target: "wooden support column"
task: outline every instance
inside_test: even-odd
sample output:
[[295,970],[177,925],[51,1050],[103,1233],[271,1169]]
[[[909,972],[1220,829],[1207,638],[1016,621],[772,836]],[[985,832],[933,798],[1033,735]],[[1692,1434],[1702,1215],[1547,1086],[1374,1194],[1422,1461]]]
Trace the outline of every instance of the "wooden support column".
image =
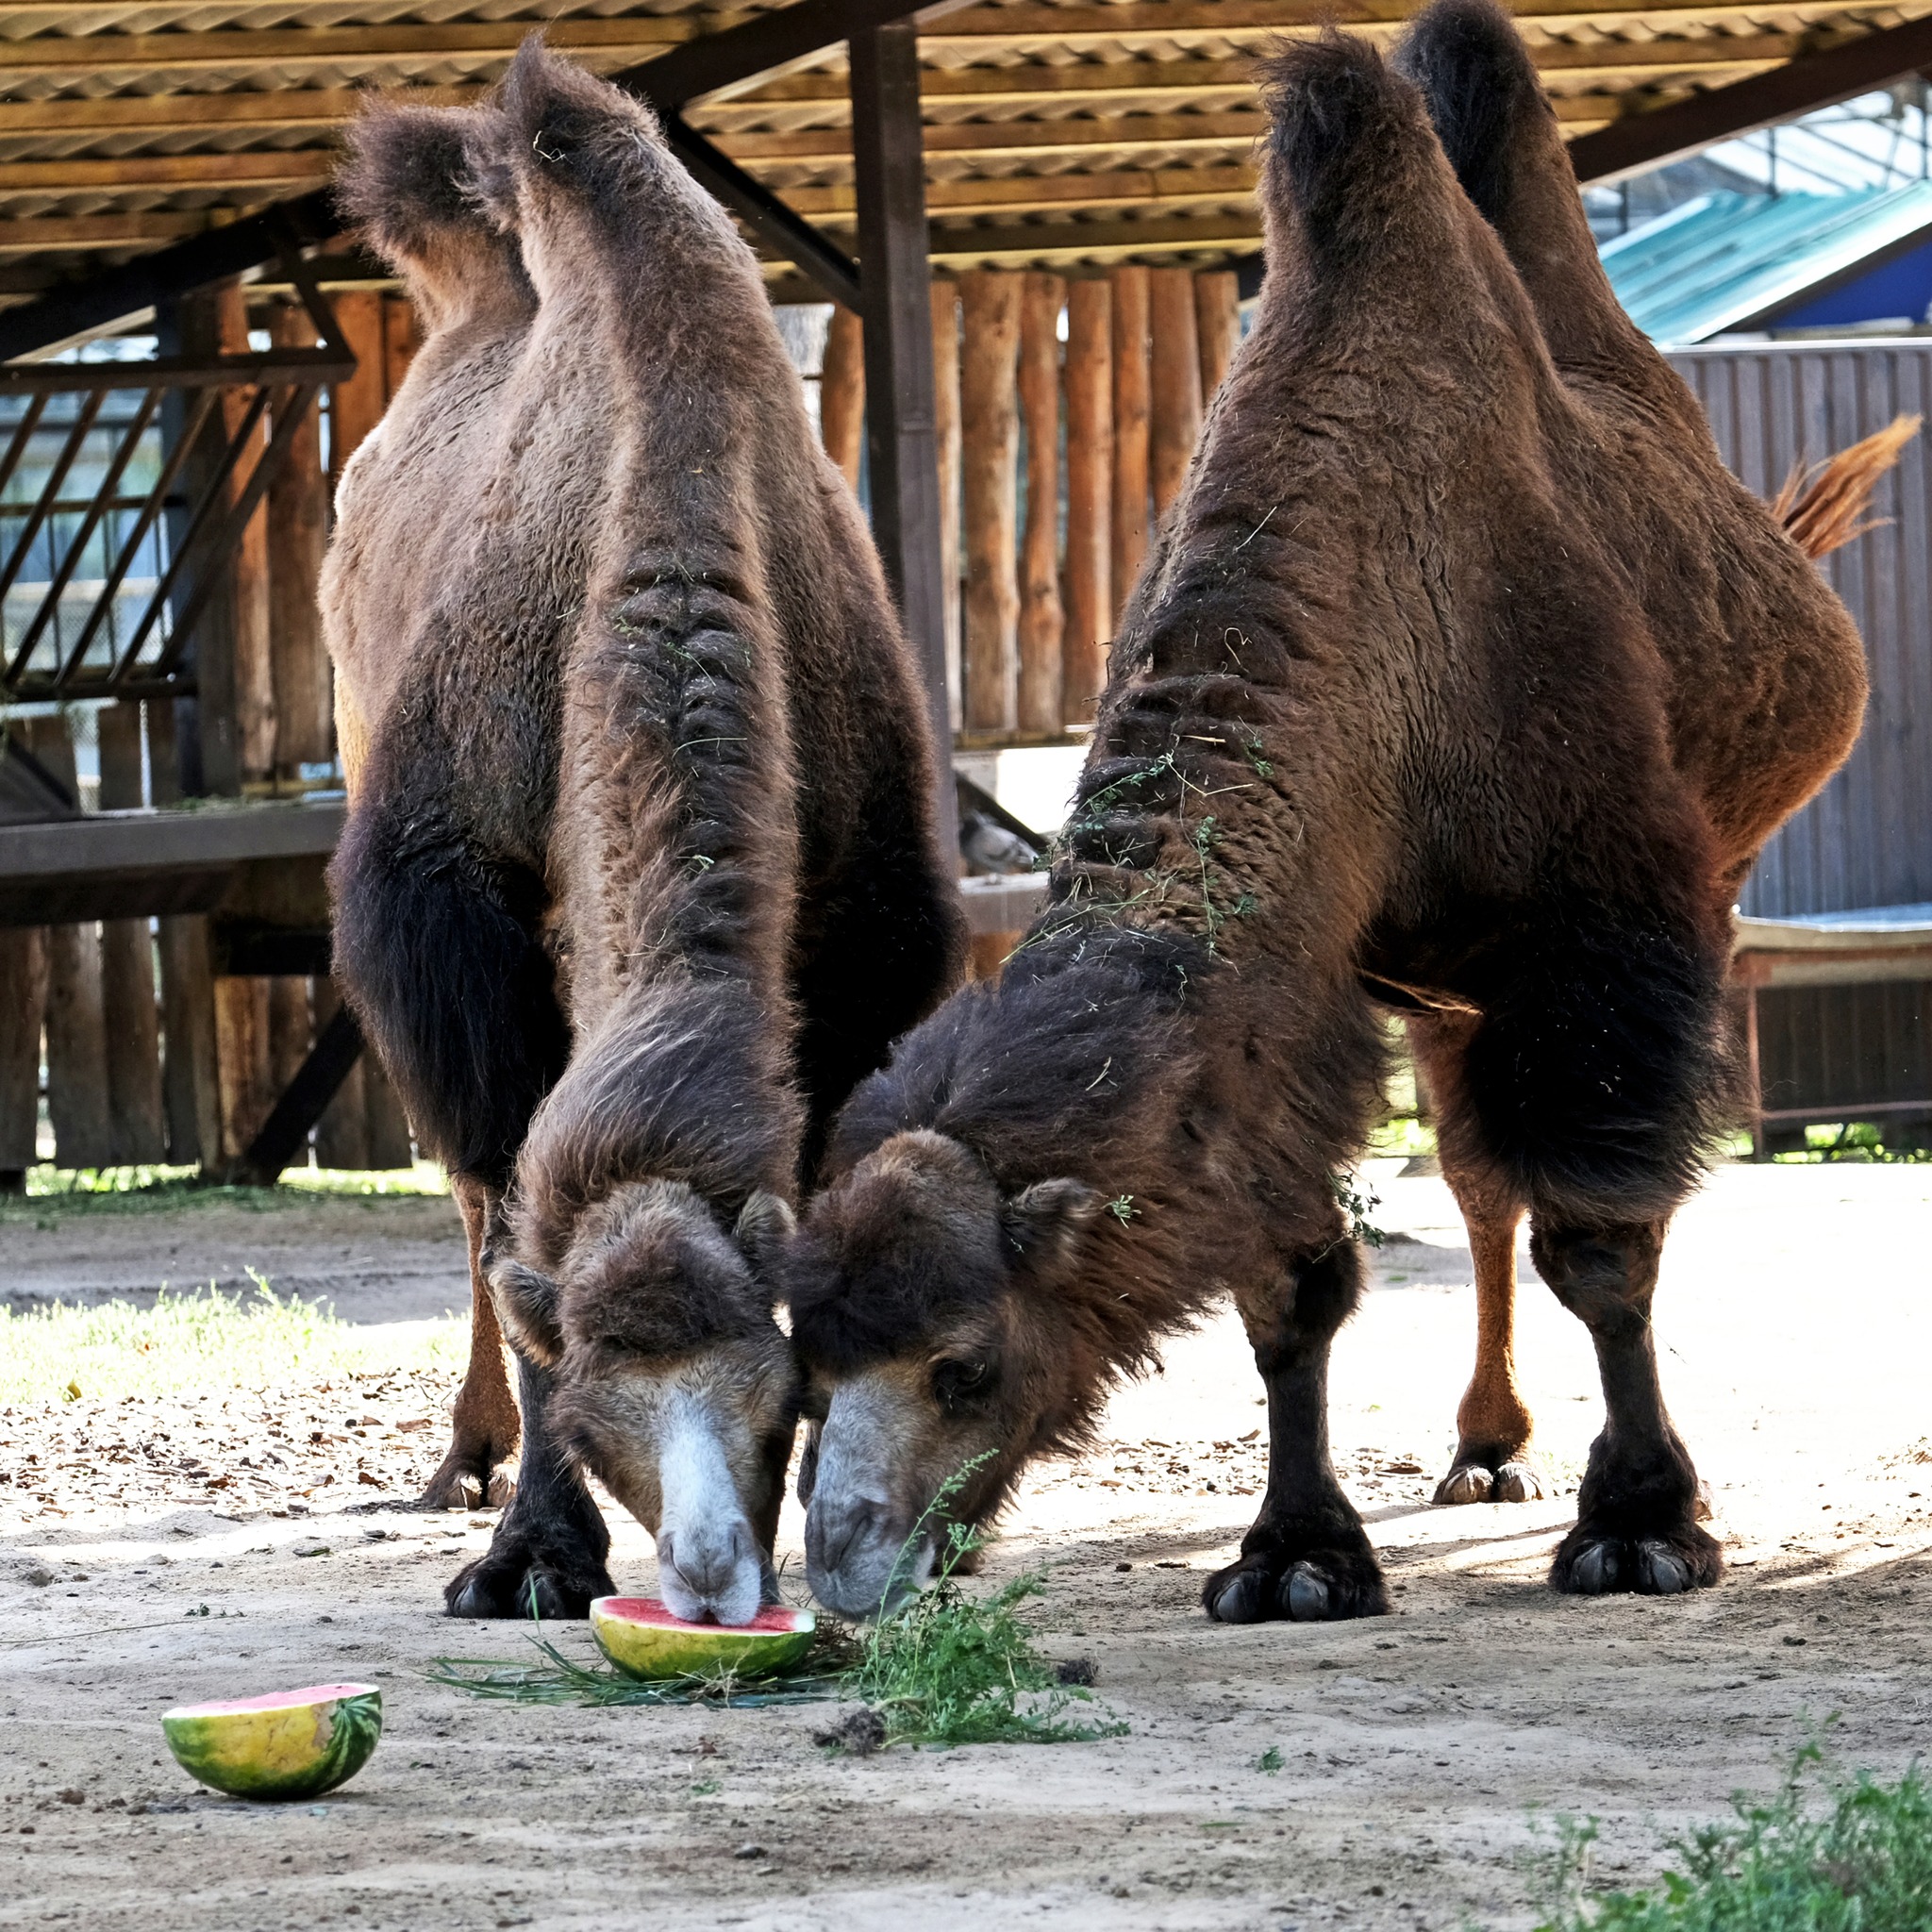
[[0,928],[0,1194],[24,1192],[25,1170],[38,1164],[38,1113],[42,1039],[46,995],[45,933],[35,928]]
[[[204,915],[166,916],[158,921],[158,951],[161,977],[162,1089],[168,1160],[176,1165],[219,1165],[220,1116],[208,922]],[[151,702],[145,705],[151,802],[158,807],[178,804],[182,795],[176,718],[182,707]]]
[[[332,742],[330,672],[322,632],[317,592],[326,538],[327,486],[323,468],[319,405],[312,400],[304,414],[284,467],[269,489],[268,518],[271,652],[275,707],[274,774],[277,786],[299,786],[304,771],[329,765]],[[309,980],[284,974],[270,980],[268,1020],[270,1084],[276,1096],[283,1096],[308,1057],[314,1035]],[[270,334],[278,347],[314,347],[315,326],[302,308],[290,304],[275,310]],[[408,314],[408,304],[385,307],[385,355],[392,364],[395,354],[391,309]]]
[[[323,1169],[365,1170],[371,1167],[366,1078],[368,1069],[377,1061],[374,1050],[367,1050],[350,1066],[316,1126],[316,1163]],[[319,978],[314,982],[314,1016],[318,1038],[325,1032],[343,1003],[333,980]]]
[[[103,1015],[111,1135],[116,1164],[156,1164],[166,1158],[154,944],[147,918],[103,922],[101,933]],[[143,805],[142,708],[137,701],[105,706],[96,712],[99,758],[99,807],[104,810],[137,808]]]
[[959,298],[958,284],[949,278],[932,283],[934,389],[934,441],[939,481],[941,549],[941,578],[948,718],[955,732],[962,716],[962,637],[960,531],[961,474]]
[[933,808],[942,856],[956,860],[958,846],[957,801],[950,765],[951,727],[947,702],[942,553],[935,424],[930,283],[916,24],[908,19],[860,30],[849,40],[857,223],[865,321],[871,511],[874,533],[890,583],[899,596],[906,630],[922,665],[937,754]]
[[966,589],[964,640],[965,725],[969,731],[1009,733],[1016,724],[1019,598],[1017,546],[1017,468],[1019,434],[1017,378],[1022,276],[1003,270],[974,270],[962,278],[963,343],[961,393]]
[[[361,441],[377,425],[406,371],[415,340],[413,320],[397,312],[397,298],[350,291],[334,298],[338,324],[358,361],[355,376],[332,390],[330,460],[335,481]],[[386,1168],[407,1166],[412,1158],[409,1127],[398,1098],[374,1052],[365,1052],[355,1061],[318,1126],[318,1158],[323,1166]],[[313,991],[314,1022],[319,1033],[332,1020],[340,1003],[333,988],[318,981]]]
[[866,396],[862,321],[858,314],[835,303],[827,334],[820,385],[821,432],[824,449],[844,476],[849,488],[857,494],[860,479]]
[[1112,291],[1109,281],[1096,277],[1074,280],[1069,289],[1065,381],[1067,422],[1067,508],[1062,717],[1068,725],[1091,724],[1105,676],[1106,643],[1112,632],[1110,508],[1114,461],[1112,414]]
[[1197,334],[1199,342],[1202,396],[1205,407],[1210,401],[1225,375],[1240,340],[1240,302],[1238,277],[1233,271],[1201,271],[1194,277]]
[[1059,500],[1060,358],[1058,325],[1066,295],[1065,280],[1055,275],[1030,272],[1023,277],[1018,381],[1026,438],[1026,520],[1020,584],[1017,724],[1022,733],[1057,734],[1061,727],[1063,696],[1062,648],[1064,623],[1059,586]]
[[[46,984],[45,1024],[49,1111],[55,1137],[55,1161],[63,1168],[99,1168],[114,1164],[115,1153],[108,1089],[99,928],[90,923],[48,927],[45,932]],[[27,721],[27,746],[70,795],[78,798],[75,756],[65,715],[52,715]]]
[[1149,270],[1127,265],[1111,270],[1114,460],[1111,508],[1111,573],[1112,620],[1116,626],[1140,572],[1148,545],[1150,368]]
[[1200,432],[1203,407],[1193,273],[1186,268],[1160,268],[1150,271],[1150,389],[1152,495],[1157,518],[1163,516],[1181,491]]

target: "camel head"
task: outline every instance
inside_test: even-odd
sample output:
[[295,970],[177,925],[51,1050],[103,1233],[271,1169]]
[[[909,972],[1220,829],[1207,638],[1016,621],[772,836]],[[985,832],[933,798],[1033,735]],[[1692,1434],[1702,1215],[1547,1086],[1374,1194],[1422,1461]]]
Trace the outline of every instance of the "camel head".
[[555,1274],[541,1273],[505,1253],[486,1253],[485,1267],[505,1331],[525,1355],[553,1371],[556,1437],[655,1535],[663,1601],[680,1618],[731,1624],[748,1623],[776,1592],[769,1557],[798,1409],[796,1372],[765,1281],[770,1259],[791,1227],[791,1208],[772,1193],[755,1193],[728,1228],[697,1191],[681,1182],[625,1183],[581,1215]]
[[1076,1435],[1105,1377],[1055,1291],[1070,1277],[1102,1202],[1098,1191],[1074,1178],[1052,1178],[1005,1193],[968,1146],[940,1132],[895,1133],[815,1199],[783,1263],[796,1348],[808,1373],[807,1409],[817,1425],[801,1472],[809,1587],[822,1603],[844,1616],[871,1615],[922,1585],[954,1529],[982,1526],[997,1513],[1029,1457]]

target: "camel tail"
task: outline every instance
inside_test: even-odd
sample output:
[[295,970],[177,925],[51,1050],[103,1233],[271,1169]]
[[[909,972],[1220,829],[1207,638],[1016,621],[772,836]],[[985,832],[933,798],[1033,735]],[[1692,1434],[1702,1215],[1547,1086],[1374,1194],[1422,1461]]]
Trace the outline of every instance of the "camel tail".
[[334,192],[340,209],[392,268],[406,274],[419,268],[441,237],[455,231],[478,232],[484,225],[465,152],[464,131],[470,117],[469,110],[395,106],[377,101],[352,122],[346,132],[346,156],[334,179]]
[[1393,56],[1393,68],[1420,87],[1444,150],[1467,195],[1484,216],[1494,221],[1511,188],[1510,173],[1521,131],[1529,120],[1546,118],[1550,112],[1528,51],[1507,12],[1492,0],[1436,0],[1414,22]]
[[1789,536],[1813,559],[1823,558],[1890,520],[1867,517],[1871,495],[1879,478],[1894,465],[1904,448],[1918,432],[1923,422],[1919,415],[1900,415],[1885,427],[1813,467],[1796,463],[1769,507]]
[[1312,41],[1281,43],[1261,62],[1260,80],[1271,120],[1261,186],[1262,199],[1272,214],[1299,222],[1315,248],[1337,240],[1360,194],[1373,192],[1388,175],[1390,162],[1407,149],[1417,111],[1403,96],[1407,92],[1369,42],[1329,30]]

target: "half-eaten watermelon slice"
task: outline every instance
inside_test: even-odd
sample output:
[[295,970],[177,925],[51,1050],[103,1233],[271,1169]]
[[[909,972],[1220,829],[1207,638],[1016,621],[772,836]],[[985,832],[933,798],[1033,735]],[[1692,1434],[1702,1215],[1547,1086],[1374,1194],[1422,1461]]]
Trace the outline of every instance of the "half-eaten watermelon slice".
[[374,1685],[348,1683],[309,1687],[246,1699],[179,1707],[162,1714],[163,1734],[176,1760],[197,1780],[229,1794],[255,1799],[297,1799],[317,1795],[343,1783],[363,1766],[376,1746],[382,1727],[381,1691]]
[[726,1667],[749,1676],[774,1675],[801,1660],[810,1647],[815,1627],[813,1612],[783,1606],[765,1607],[749,1625],[727,1626],[681,1621],[658,1600],[612,1596],[594,1600],[590,1607],[591,1628],[602,1651],[623,1674],[644,1680],[716,1674]]

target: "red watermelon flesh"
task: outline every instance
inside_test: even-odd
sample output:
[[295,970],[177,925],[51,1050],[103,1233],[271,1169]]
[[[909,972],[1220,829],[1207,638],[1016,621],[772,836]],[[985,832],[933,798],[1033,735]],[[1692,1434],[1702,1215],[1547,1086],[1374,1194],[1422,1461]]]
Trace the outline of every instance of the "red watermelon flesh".
[[811,1615],[783,1605],[764,1607],[749,1624],[730,1626],[693,1623],[676,1617],[658,1599],[612,1597],[598,1600],[603,1614],[631,1623],[683,1631],[701,1631],[724,1628],[761,1634],[789,1634],[811,1625]]
[[368,1694],[375,1687],[366,1684],[341,1683],[308,1687],[240,1700],[215,1701],[181,1707],[174,1714],[184,1717],[214,1716],[310,1704]]

